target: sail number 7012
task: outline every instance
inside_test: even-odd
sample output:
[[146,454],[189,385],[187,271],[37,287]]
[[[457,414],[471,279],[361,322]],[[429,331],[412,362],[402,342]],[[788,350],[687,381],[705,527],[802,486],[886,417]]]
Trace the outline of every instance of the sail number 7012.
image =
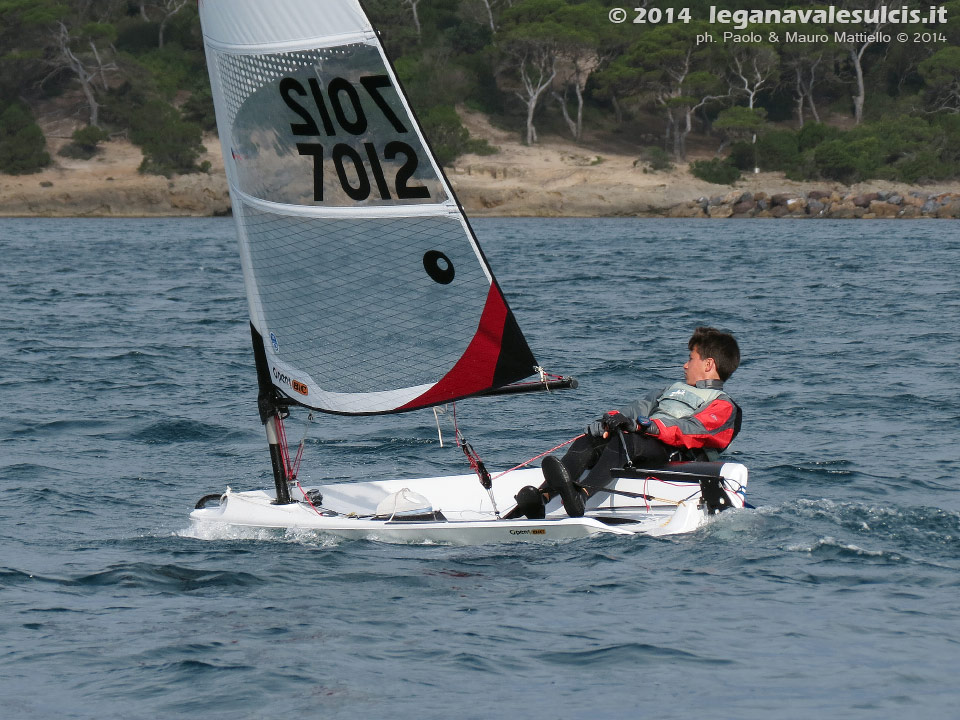
[[[345,142],[335,142],[329,150],[331,160],[344,193],[355,201],[368,200],[375,185],[380,200],[430,198],[430,190],[422,185],[408,184],[418,169],[418,154],[411,145],[400,140],[391,140],[380,149],[372,142],[363,142],[360,148]],[[364,135],[368,131],[369,122],[357,89],[351,81],[335,76],[324,89],[316,77],[307,79],[307,88],[300,80],[285,76],[279,83],[279,92],[284,102],[303,122],[290,122],[291,133],[297,137],[322,137],[335,138],[342,133],[356,137]],[[409,130],[384,97],[382,90],[393,87],[387,74],[359,77],[360,85],[396,132],[405,135]],[[321,142],[296,142],[299,155],[313,157],[314,201],[323,201],[323,167],[328,145]],[[381,157],[387,161],[403,159],[393,178],[391,188],[381,163]],[[318,116],[306,108],[304,102],[309,96]]]

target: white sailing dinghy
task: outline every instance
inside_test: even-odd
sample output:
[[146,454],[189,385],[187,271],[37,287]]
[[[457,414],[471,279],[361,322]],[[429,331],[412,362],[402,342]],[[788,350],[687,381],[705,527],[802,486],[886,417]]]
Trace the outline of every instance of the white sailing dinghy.
[[[310,529],[342,536],[406,542],[476,543],[556,540],[598,534],[667,534],[692,531],[718,510],[743,506],[748,471],[736,463],[697,463],[646,471],[627,468],[588,501],[585,517],[567,518],[557,498],[547,505],[544,519],[517,517],[515,496],[523,486],[541,486],[544,477],[538,468],[519,469],[491,479],[467,443],[463,445],[478,474],[326,484],[305,488],[296,483],[282,422],[292,408],[350,415],[386,414],[429,408],[474,396],[577,386],[571,378],[547,379],[530,350],[451,187],[434,158],[376,34],[357,0],[201,0],[199,8],[219,130],[238,234],[259,388],[259,411],[266,430],[275,478],[274,491],[227,492],[203,498],[190,516],[195,524]],[[541,381],[518,383],[539,372]]]

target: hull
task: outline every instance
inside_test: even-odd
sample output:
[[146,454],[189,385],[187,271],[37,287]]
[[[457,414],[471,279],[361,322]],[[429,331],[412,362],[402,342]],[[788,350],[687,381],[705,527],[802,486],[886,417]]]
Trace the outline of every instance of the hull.
[[[547,505],[545,519],[498,519],[489,495],[480,485],[475,474],[440,477],[326,484],[302,489],[315,498],[318,491],[323,501],[308,502],[299,488],[292,491],[301,501],[283,505],[273,504],[275,494],[263,491],[233,492],[229,487],[216,506],[193,510],[190,520],[200,527],[222,526],[306,530],[352,539],[364,539],[388,542],[462,544],[547,542],[585,538],[600,534],[661,536],[692,532],[709,520],[710,512],[702,497],[700,483],[653,479],[618,478],[609,486],[616,491],[644,497],[633,497],[622,494],[598,493],[588,500],[584,518],[569,518],[556,498]],[[406,489],[429,501],[429,510],[439,513],[438,519],[405,519],[399,515],[377,517],[377,509],[386,499]],[[539,486],[543,481],[541,470],[535,468],[516,471],[494,481],[494,497],[502,516],[515,506],[514,495],[525,485]],[[733,463],[716,463],[718,473],[732,508],[744,507],[747,476],[746,467]]]

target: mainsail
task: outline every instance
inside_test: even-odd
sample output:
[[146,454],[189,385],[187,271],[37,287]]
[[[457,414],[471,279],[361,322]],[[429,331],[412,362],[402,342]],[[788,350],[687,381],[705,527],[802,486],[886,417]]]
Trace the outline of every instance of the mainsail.
[[399,412],[440,404],[500,387],[533,374],[537,365],[448,182],[431,153],[376,34],[357,0],[200,0],[199,7],[220,138],[238,233],[254,342],[261,378],[285,397],[316,410],[348,414]]

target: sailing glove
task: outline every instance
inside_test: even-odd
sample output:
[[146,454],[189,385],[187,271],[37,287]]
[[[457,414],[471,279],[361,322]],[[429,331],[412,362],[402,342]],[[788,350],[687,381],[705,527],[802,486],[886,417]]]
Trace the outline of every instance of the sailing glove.
[[598,438],[602,438],[607,428],[604,426],[603,421],[598,419],[598,420],[591,422],[586,428],[585,432],[589,437]]
[[606,428],[612,432],[619,430],[627,431],[631,432],[637,430],[637,423],[631,418],[617,411],[610,411],[601,419]]

